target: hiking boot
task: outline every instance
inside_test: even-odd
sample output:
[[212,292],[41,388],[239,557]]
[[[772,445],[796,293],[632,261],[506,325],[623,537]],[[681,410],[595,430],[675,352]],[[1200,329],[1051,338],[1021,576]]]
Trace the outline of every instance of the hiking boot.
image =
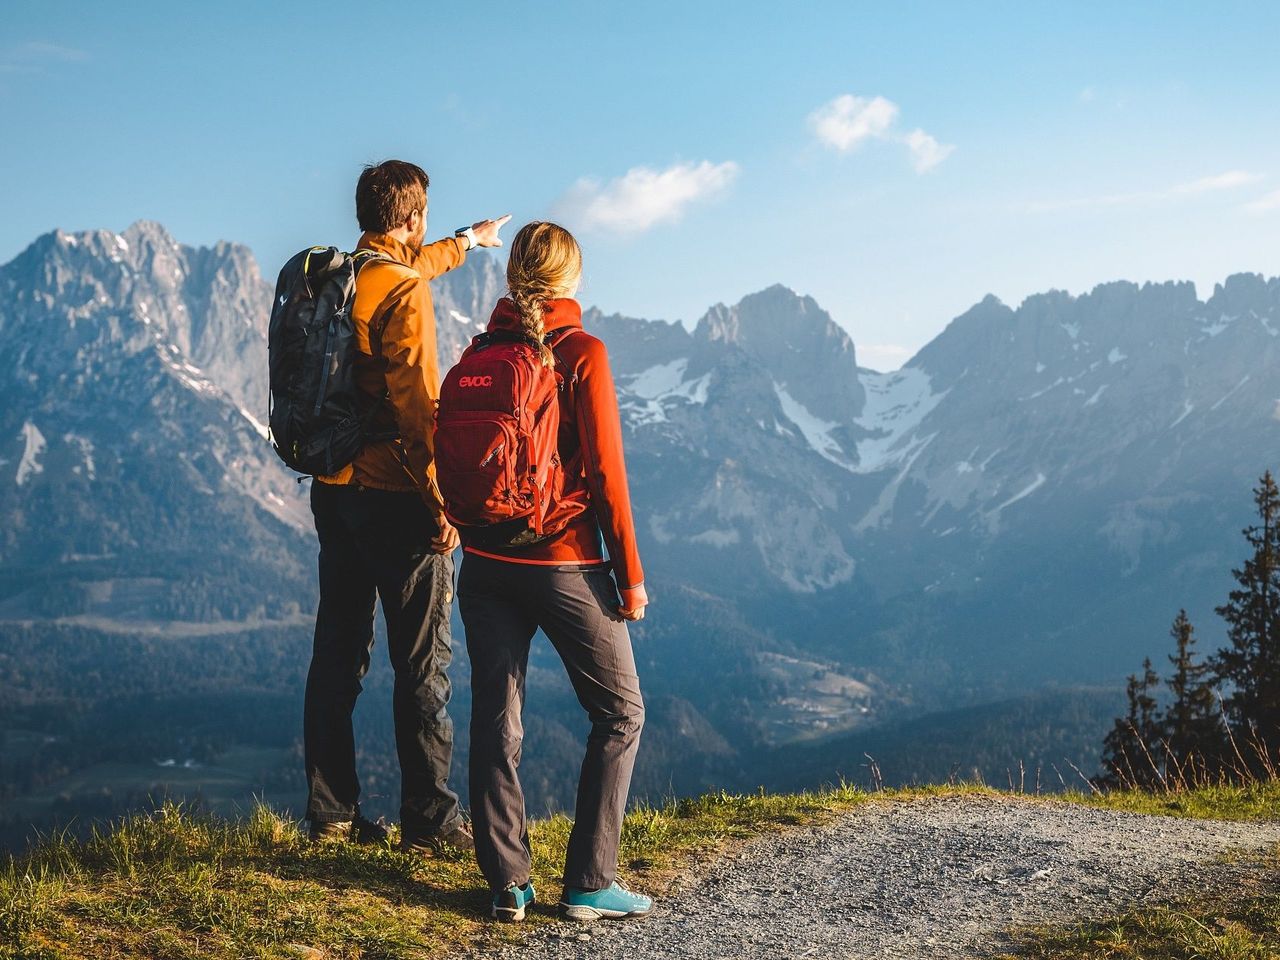
[[506,922],[517,922],[524,920],[526,908],[534,903],[536,898],[531,880],[522,886],[512,883],[493,897],[491,917]]
[[323,842],[342,842],[350,839],[353,823],[352,821],[318,821],[312,820],[309,825],[308,840],[314,843]]
[[403,834],[400,846],[401,851],[416,853],[427,857],[449,852],[467,853],[475,851],[474,838],[469,824],[464,821],[444,833],[417,835]]
[[603,919],[615,919],[638,918],[646,916],[652,911],[653,903],[651,898],[630,891],[615,880],[609,887],[597,890],[586,890],[578,888],[565,887],[559,905],[559,913],[562,918],[588,922]]
[[360,814],[357,808],[352,825],[352,840],[356,843],[362,845],[383,845],[389,841],[389,832],[382,820],[372,821]]
[[374,845],[387,843],[390,834],[382,823],[370,820],[362,815],[357,807],[352,820],[338,821],[311,821],[308,835],[311,842],[351,841],[361,845]]

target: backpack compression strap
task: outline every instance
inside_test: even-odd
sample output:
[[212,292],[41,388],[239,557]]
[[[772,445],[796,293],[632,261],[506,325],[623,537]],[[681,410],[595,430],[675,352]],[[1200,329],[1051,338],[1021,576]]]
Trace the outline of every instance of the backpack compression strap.
[[[400,433],[398,429],[375,432],[368,431],[368,427],[375,418],[383,406],[391,397],[388,389],[360,418],[366,443],[390,441],[400,439]],[[353,262],[353,275],[357,277],[362,267],[368,263],[378,261],[392,263],[396,262],[384,253],[366,248],[360,248],[349,254]],[[407,469],[408,465],[401,451],[401,459]]]

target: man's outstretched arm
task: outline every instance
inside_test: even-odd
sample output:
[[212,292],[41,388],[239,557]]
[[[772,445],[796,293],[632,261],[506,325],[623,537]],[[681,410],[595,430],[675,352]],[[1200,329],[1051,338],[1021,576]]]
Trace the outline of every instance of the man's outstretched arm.
[[[433,279],[461,265],[464,261],[471,242],[466,235],[460,234],[455,237],[444,239],[422,247],[411,265],[425,281]],[[475,246],[494,247],[502,246],[499,230],[512,218],[509,214],[494,220],[484,220],[473,224],[470,229],[475,239]]]

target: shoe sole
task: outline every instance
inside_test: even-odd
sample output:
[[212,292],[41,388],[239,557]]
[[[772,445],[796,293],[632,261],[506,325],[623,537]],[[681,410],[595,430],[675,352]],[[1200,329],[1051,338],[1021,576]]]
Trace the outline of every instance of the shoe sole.
[[434,858],[443,854],[443,852],[437,848],[427,846],[401,845],[396,848],[400,853],[417,855],[426,858]]
[[519,922],[524,920],[526,915],[526,909],[531,906],[536,902],[536,898],[532,898],[520,907],[502,907],[495,905],[491,907],[491,917],[502,922]]
[[652,907],[645,911],[620,911],[596,908],[583,905],[570,905],[560,901],[558,905],[560,918],[583,922],[593,922],[604,919],[616,920],[633,919],[641,919],[650,915]]

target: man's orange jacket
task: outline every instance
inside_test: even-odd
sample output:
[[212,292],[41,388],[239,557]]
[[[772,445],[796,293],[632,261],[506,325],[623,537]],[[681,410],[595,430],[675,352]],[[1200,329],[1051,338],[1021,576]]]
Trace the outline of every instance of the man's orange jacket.
[[395,491],[418,491],[437,518],[443,518],[443,502],[434,476],[434,424],[439,395],[436,327],[429,281],[460,265],[465,260],[467,240],[453,237],[415,248],[382,234],[365,232],[356,248],[379,252],[390,260],[370,260],[359,269],[352,315],[359,352],[354,365],[355,381],[370,409],[377,407],[370,429],[374,433],[399,432],[399,439],[368,443],[352,463],[336,474],[315,478],[325,483],[354,484]]

